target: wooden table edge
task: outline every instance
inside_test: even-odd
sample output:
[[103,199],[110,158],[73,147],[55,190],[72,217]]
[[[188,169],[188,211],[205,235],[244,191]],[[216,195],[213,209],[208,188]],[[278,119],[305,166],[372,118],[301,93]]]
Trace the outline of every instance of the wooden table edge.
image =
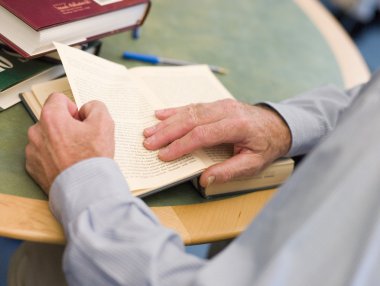
[[[160,207],[152,207],[151,209],[163,225],[173,230],[179,234],[186,245],[203,243],[221,240],[234,237],[244,230],[247,225],[252,219],[261,209],[274,193],[276,189],[272,189],[243,195],[227,199],[229,204],[226,204],[226,200],[221,200],[189,205],[170,206]],[[27,198],[5,194],[0,194],[0,236],[43,243],[64,244],[65,240],[63,229],[51,212],[47,201]]]

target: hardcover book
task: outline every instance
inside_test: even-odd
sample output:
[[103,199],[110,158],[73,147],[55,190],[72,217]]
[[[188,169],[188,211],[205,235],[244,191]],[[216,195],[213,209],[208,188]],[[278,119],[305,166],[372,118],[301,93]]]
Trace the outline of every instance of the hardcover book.
[[28,60],[21,57],[17,54],[8,50],[6,47],[0,45],[0,111],[4,110],[17,103],[20,101],[19,96],[20,92],[30,89],[31,85],[50,80],[58,77],[64,75],[64,70],[61,64],[39,59]]
[[[42,107],[49,94],[55,91],[60,91],[74,98],[76,103],[79,107],[91,100],[99,100],[105,103],[115,123],[115,139],[116,143],[115,160],[119,165],[134,195],[143,196],[196,177],[206,168],[231,156],[233,148],[228,144],[198,150],[172,162],[164,162],[158,159],[157,152],[146,150],[143,146],[143,129],[158,122],[154,115],[154,110],[164,108],[199,102],[207,102],[233,97],[206,66],[166,67],[139,67],[128,70],[123,66],[69,47],[61,44],[56,44],[57,48],[65,69],[68,80],[62,79],[37,85],[32,88],[32,92],[22,94],[23,101],[37,120]],[[290,158],[275,163],[266,170],[259,176],[237,180],[233,184],[223,186],[219,192],[207,193],[203,191],[203,195],[217,195],[273,187],[283,182],[291,173],[293,169],[293,162]]]
[[24,57],[34,57],[54,50],[53,41],[59,41],[69,45],[81,43],[104,37],[104,36],[134,28],[142,25],[150,7],[150,0],[144,0],[36,0],[32,1],[26,0],[0,0],[0,39],[5,43],[14,49]]

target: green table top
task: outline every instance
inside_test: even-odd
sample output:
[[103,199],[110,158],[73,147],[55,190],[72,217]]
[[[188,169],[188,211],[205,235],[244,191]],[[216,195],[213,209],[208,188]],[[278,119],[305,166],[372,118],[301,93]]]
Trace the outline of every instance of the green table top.
[[[264,100],[279,101],[314,87],[328,83],[332,83],[343,86],[339,68],[331,51],[319,32],[297,6],[290,0],[249,0],[231,1],[225,0],[187,1],[161,0],[153,2],[151,12],[141,31],[141,37],[138,41],[131,39],[130,33],[123,33],[104,39],[101,56],[131,67],[139,64],[126,61],[121,58],[122,51],[127,50],[187,60],[199,63],[205,63],[223,66],[230,70],[228,75],[218,77],[237,99],[253,103]],[[16,195],[43,200],[47,198],[24,170],[24,150],[27,140],[27,129],[33,123],[21,104],[0,113],[0,193]],[[150,206],[185,204],[205,201],[188,182],[144,199]]]

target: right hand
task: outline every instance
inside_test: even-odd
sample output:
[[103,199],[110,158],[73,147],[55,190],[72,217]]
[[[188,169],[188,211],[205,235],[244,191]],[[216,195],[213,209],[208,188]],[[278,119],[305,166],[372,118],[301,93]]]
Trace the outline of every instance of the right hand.
[[230,99],[203,104],[195,104],[177,108],[172,108],[156,111],[156,117],[162,121],[155,125],[144,130],[144,146],[150,150],[156,150],[162,148],[159,152],[159,158],[165,161],[171,161],[200,148],[214,146],[224,143],[230,143],[234,145],[234,156],[223,162],[215,164],[203,172],[200,179],[200,184],[204,187],[214,182],[219,183],[228,181],[236,178],[255,175],[276,159],[287,154],[291,144],[291,135],[288,126],[278,114],[270,108],[265,106],[253,106]]
[[113,158],[115,145],[114,138],[114,124],[112,119],[103,103],[97,101],[93,101],[86,104],[78,111],[77,106],[63,94],[55,93],[50,96],[44,106],[41,113],[40,121],[36,124],[29,128],[28,135],[29,142],[26,148],[26,170],[43,189],[47,194],[57,175],[67,168],[82,160],[95,157],[106,157]]

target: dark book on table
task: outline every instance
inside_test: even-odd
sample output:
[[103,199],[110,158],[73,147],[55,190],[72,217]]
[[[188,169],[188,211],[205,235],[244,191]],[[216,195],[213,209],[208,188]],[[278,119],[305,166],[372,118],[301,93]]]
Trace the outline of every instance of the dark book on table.
[[[39,83],[49,81],[57,78],[63,76],[65,72],[58,55],[56,52],[50,53],[42,57],[35,59],[25,59],[7,47],[0,44],[0,111],[4,110],[20,102],[19,94],[23,92],[30,91],[32,86]],[[101,41],[94,41],[81,45],[76,47],[93,54],[98,54],[101,47]]]

